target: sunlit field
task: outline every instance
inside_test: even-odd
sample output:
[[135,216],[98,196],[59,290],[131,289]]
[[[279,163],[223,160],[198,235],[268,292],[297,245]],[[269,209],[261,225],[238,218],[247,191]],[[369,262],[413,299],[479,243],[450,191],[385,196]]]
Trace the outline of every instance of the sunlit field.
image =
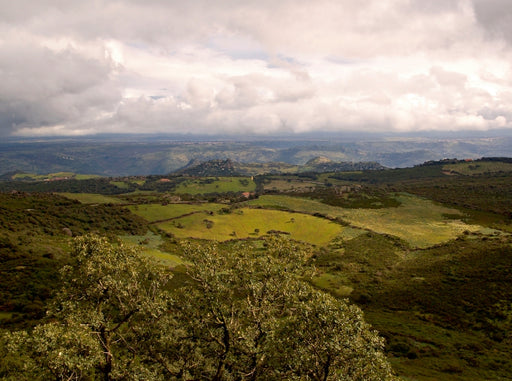
[[413,247],[424,248],[453,239],[466,231],[472,232],[479,231],[482,227],[475,225],[469,225],[459,220],[446,217],[446,215],[456,215],[461,213],[457,210],[439,205],[431,201],[410,195],[401,195],[397,196],[402,204],[398,207],[377,209],[352,209],[335,207],[323,204],[319,201],[285,196],[263,196],[256,200],[251,200],[248,204],[272,208],[280,208],[311,213],[321,213],[333,217],[338,217],[359,228],[371,230],[378,233],[394,235],[406,241]]
[[339,224],[320,218],[304,214],[273,210],[244,208],[235,210],[229,214],[219,214],[209,215],[205,213],[194,214],[168,222],[160,223],[158,227],[173,234],[178,238],[185,238],[189,237],[221,241],[251,237],[255,238],[264,235],[273,230],[288,235],[293,239],[319,245],[324,245],[340,234],[345,228]]

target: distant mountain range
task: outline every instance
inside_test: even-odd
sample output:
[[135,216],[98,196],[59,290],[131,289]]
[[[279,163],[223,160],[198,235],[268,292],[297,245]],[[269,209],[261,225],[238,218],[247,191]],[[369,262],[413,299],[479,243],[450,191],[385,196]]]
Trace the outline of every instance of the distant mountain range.
[[12,172],[23,172],[41,174],[60,172],[68,172],[106,176],[121,176],[171,173],[192,164],[214,160],[230,160],[241,165],[247,163],[268,164],[268,171],[272,171],[270,163],[280,163],[279,166],[312,166],[314,171],[334,171],[343,163],[349,166],[353,163],[377,163],[386,167],[410,167],[427,161],[447,158],[472,159],[483,157],[512,157],[512,135],[490,137],[442,138],[385,136],[357,138],[322,138],[302,140],[297,138],[230,140],[226,138],[211,139],[173,138],[162,136],[141,137],[135,136],[119,138],[113,137],[95,137],[70,139],[22,140],[7,139],[0,144],[0,174]]

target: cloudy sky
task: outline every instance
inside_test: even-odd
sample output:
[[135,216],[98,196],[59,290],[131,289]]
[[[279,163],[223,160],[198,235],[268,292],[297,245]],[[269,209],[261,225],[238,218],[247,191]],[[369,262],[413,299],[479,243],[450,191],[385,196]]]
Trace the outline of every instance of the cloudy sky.
[[181,0],[0,0],[0,134],[33,136],[48,135],[78,135],[100,133],[295,133],[315,131],[369,131],[482,130],[512,128],[512,0],[496,0]]

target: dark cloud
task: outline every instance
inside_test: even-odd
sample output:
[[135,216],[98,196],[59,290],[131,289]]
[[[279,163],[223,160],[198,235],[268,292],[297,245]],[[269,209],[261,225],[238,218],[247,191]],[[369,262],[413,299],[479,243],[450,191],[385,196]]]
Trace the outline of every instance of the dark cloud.
[[21,44],[10,43],[4,44],[0,50],[0,120],[0,128],[4,133],[24,128],[69,124],[78,125],[103,112],[112,111],[121,98],[118,86],[111,78],[111,73],[115,69],[112,62],[107,59],[100,60],[87,58],[70,48],[59,51],[54,51],[36,44],[25,43]]
[[491,36],[502,38],[512,44],[512,2],[509,0],[473,0],[476,18]]

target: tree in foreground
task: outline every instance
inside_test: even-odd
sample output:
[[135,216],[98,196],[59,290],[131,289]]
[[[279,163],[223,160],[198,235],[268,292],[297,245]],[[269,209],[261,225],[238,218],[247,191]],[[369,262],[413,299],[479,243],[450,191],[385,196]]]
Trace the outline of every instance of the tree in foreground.
[[287,240],[268,239],[260,250],[242,243],[221,251],[214,245],[186,245],[185,254],[190,263],[187,267],[188,280],[170,291],[166,285],[169,275],[163,269],[140,256],[136,251],[124,246],[114,246],[99,237],[86,237],[76,240],[73,254],[77,264],[62,270],[66,281],[49,313],[52,320],[37,327],[30,333],[20,332],[9,335],[10,347],[24,358],[24,366],[17,379],[116,380],[394,380],[391,369],[382,352],[383,342],[365,322],[359,309],[313,288],[306,280],[311,275],[310,266],[306,266],[309,252],[299,245]]
[[314,288],[306,281],[311,275],[311,267],[305,265],[310,253],[304,247],[287,240],[271,239],[265,242],[265,247],[258,250],[243,243],[222,253],[214,246],[191,245],[186,248],[186,256],[193,264],[188,267],[188,274],[193,281],[177,290],[175,303],[167,318],[179,323],[180,329],[171,335],[164,329],[159,331],[168,333],[154,339],[160,346],[160,352],[169,354],[165,357],[165,368],[169,370],[168,377],[178,379],[231,380],[394,380],[391,369],[383,354],[383,340],[364,322],[361,310]]
[[55,379],[62,380],[101,379],[105,380],[124,379],[151,379],[157,374],[150,359],[143,350],[146,341],[150,339],[152,326],[168,309],[169,295],[164,288],[170,275],[163,269],[139,254],[135,249],[122,245],[112,245],[106,239],[95,236],[87,236],[75,239],[72,253],[73,265],[64,267],[61,271],[65,285],[57,294],[48,314],[48,322],[35,327],[31,334],[20,332],[13,334],[10,339],[12,349],[17,350],[25,359],[21,372],[24,379]]

